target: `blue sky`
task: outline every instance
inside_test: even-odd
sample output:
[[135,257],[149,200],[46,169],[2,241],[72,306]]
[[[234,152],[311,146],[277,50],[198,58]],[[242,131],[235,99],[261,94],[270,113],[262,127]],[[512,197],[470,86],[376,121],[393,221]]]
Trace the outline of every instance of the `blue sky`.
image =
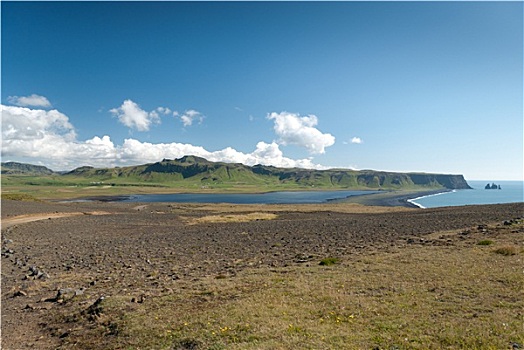
[[500,180],[523,179],[523,2],[90,2],[2,2],[2,92],[2,161],[13,160],[45,165],[55,170],[67,170],[81,165],[118,166],[150,162],[194,154],[213,160],[318,168],[345,168],[465,174],[466,179]]

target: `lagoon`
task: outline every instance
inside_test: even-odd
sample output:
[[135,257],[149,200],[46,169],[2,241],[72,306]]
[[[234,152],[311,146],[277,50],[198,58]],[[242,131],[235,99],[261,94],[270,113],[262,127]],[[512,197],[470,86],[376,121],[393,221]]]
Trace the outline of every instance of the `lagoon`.
[[166,194],[150,194],[132,195],[125,199],[126,202],[168,202],[191,203],[220,203],[243,204],[307,204],[324,203],[330,201],[343,199],[352,196],[356,196],[376,193],[380,191],[365,191],[343,190],[341,191],[283,191],[263,193],[249,193],[235,194],[213,193],[188,193]]

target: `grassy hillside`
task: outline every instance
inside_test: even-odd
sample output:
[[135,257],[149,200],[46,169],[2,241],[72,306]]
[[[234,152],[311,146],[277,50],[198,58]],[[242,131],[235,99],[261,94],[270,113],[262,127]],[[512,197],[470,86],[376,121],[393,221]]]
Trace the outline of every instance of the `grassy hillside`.
[[56,174],[54,172],[46,167],[42,166],[13,162],[2,162],[1,165],[1,174],[10,174],[29,175],[44,176]]
[[236,163],[211,162],[195,156],[188,156],[172,160],[165,159],[159,162],[134,166],[109,168],[96,168],[85,166],[63,174],[55,173],[48,169],[37,172],[35,166],[28,165],[24,166],[18,165],[15,172],[2,172],[2,187],[8,191],[45,191],[52,197],[57,188],[70,193],[75,196],[79,189],[95,192],[103,190],[106,195],[148,192],[185,192],[206,191],[263,192],[281,190],[325,189],[394,190],[460,189],[470,187],[461,175],[452,175],[417,173],[397,173],[368,170],[359,171],[344,169],[316,170],[297,168],[278,168],[270,166],[256,165],[252,167]]

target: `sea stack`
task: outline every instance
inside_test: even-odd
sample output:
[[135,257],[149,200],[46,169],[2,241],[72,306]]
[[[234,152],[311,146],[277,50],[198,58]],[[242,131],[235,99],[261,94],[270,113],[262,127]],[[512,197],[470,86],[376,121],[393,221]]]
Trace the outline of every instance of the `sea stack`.
[[489,182],[485,187],[485,189],[497,189],[501,190],[501,186],[494,183],[493,182],[490,186]]

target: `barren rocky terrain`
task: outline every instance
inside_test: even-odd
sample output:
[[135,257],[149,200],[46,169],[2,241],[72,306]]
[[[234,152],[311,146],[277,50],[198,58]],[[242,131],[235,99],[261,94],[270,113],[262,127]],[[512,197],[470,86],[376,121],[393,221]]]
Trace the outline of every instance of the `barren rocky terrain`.
[[[168,204],[107,203],[95,202],[64,203],[3,201],[2,206],[2,349],[40,349],[75,348],[73,337],[83,330],[76,328],[63,328],[60,317],[80,308],[95,314],[98,299],[114,295],[128,296],[130,303],[141,303],[148,299],[169,294],[182,281],[194,281],[207,276],[232,277],[247,268],[274,267],[314,264],[326,257],[350,258],[362,254],[373,254],[412,244],[437,245],[452,245],[460,236],[427,238],[433,232],[452,230],[465,230],[463,240],[470,234],[482,234],[485,225],[495,222],[502,223],[523,216],[524,203],[430,209],[383,209],[376,212],[341,205],[315,210],[310,206],[247,206],[244,212],[241,206],[219,205],[215,206]],[[228,216],[226,223],[198,218]],[[270,217],[253,213],[275,214]]]

